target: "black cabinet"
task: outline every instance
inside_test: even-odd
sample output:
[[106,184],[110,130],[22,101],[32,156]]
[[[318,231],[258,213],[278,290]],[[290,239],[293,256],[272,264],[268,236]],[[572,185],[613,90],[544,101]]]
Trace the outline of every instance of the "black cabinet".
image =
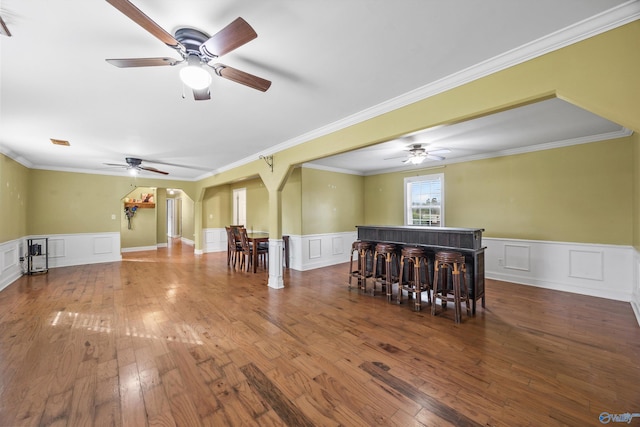
[[27,238],[27,252],[26,256],[27,264],[27,269],[26,273],[30,275],[48,273],[48,238],[46,237]]

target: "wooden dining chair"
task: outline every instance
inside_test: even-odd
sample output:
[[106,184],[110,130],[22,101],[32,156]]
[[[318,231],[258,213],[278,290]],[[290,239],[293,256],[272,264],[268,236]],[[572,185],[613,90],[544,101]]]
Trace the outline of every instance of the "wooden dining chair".
[[240,243],[237,239],[234,230],[230,227],[225,227],[227,235],[227,265],[231,265],[235,268],[237,261],[239,255],[242,250]]
[[246,265],[247,272],[252,268],[253,251],[256,250],[258,251],[258,261],[262,260],[266,268],[266,259],[268,252],[268,248],[265,248],[260,245],[254,247],[249,240],[247,233],[246,228],[239,228],[240,238],[240,242],[242,258],[240,265],[240,269],[241,268]]

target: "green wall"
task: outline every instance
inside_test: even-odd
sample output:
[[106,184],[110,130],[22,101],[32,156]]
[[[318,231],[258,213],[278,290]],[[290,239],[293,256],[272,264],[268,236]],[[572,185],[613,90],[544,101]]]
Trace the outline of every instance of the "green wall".
[[283,235],[301,235],[302,233],[302,168],[299,167],[294,169],[288,178],[282,190],[282,231]]
[[[230,209],[229,218],[232,218],[232,205],[233,190],[239,188],[246,188],[246,222],[245,227],[249,230],[269,232],[268,219],[268,192],[260,178],[254,178],[235,183],[230,186],[229,199],[229,205]],[[229,223],[224,225],[231,225]]]
[[[135,187],[129,186],[122,186],[119,190],[114,187],[114,177],[110,176],[47,171],[41,170],[31,170],[29,191],[30,207],[28,214],[28,234],[57,234],[103,232],[119,232],[122,203],[121,199],[127,195]],[[116,219],[111,219],[114,214]]]
[[195,238],[194,209],[194,201],[188,197],[185,193],[182,193],[180,200],[181,200],[182,211],[182,237],[193,242]]
[[[295,168],[287,179],[282,191],[282,220],[283,234],[292,234],[297,235],[349,231],[353,231],[356,225],[364,221],[363,177],[308,168]],[[256,231],[268,231],[268,192],[261,179],[255,178],[227,185],[207,188],[203,197],[203,228],[219,228],[230,224],[233,210],[232,195],[235,188],[247,188],[247,220],[245,226]]]
[[202,216],[203,228],[221,228],[231,224],[232,212],[232,197],[230,187],[229,185],[223,185],[214,187],[206,189],[202,204],[203,213]]
[[361,224],[364,220],[364,180],[362,176],[352,175],[302,167],[302,235],[351,231],[355,231],[355,226]]
[[[122,199],[138,187],[181,188],[190,195],[195,194],[195,184],[191,182],[146,178],[38,170],[33,169],[28,172],[28,198],[30,207],[27,216],[27,234],[56,234],[110,232],[119,232],[122,213]],[[116,219],[112,219],[112,215],[116,215]]]
[[403,181],[405,177],[433,173],[443,173],[445,177],[445,225],[453,227],[476,227],[485,229],[485,236],[540,240],[627,245],[632,245],[634,223],[638,219],[633,214],[633,173],[634,167],[633,152],[637,142],[637,136],[522,154],[448,165],[444,168],[411,172],[376,175],[365,178],[365,223],[403,225]]
[[129,193],[123,198],[122,207],[122,213],[120,216],[120,226],[121,248],[130,248],[156,246],[157,242],[157,214],[158,206],[156,202],[156,208],[138,208],[131,220],[131,229],[128,228],[128,223],[126,215],[124,215],[124,204],[125,198],[136,199],[141,199],[141,194],[146,194],[150,193],[154,194],[154,200],[157,200],[155,194],[155,189],[148,187],[137,187]]
[[0,242],[4,242],[24,237],[28,232],[27,224],[28,224],[27,218],[29,203],[29,169],[8,157],[0,153]]
[[156,191],[156,240],[157,244],[164,244],[168,242],[167,231],[167,218],[166,199],[167,193],[166,188],[157,188]]

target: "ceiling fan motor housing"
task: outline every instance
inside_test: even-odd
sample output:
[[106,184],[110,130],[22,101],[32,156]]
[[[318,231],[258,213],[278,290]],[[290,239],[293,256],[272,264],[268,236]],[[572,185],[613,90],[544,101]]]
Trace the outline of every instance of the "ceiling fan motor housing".
[[125,159],[127,164],[131,167],[137,167],[141,165],[142,161],[142,160],[138,158],[134,158],[128,157]]
[[200,49],[201,45],[211,37],[204,32],[191,28],[181,28],[175,31],[175,37],[185,48],[183,55],[186,58],[194,55],[200,58],[204,62],[208,62],[216,56],[206,56]]

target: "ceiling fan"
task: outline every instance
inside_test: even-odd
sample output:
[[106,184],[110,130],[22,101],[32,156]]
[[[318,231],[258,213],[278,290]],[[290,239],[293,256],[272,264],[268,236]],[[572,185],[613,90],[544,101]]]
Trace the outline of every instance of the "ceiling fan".
[[211,36],[199,30],[191,28],[180,28],[175,31],[175,36],[169,34],[128,0],[106,0],[113,6],[168,46],[176,50],[180,54],[181,60],[167,57],[116,59],[105,59],[109,63],[120,68],[135,67],[160,66],[186,64],[180,71],[180,76],[183,82],[193,90],[195,100],[210,100],[209,86],[211,82],[211,75],[203,65],[211,67],[217,75],[230,80],[264,92],[270,87],[271,82],[259,77],[220,63],[210,63],[215,59],[239,47],[256,38],[257,34],[245,20],[239,17],[217,33]]
[[[429,151],[420,144],[411,144],[409,149],[404,151],[408,152],[408,157],[402,163],[420,164],[426,159],[441,161],[445,159],[445,157],[439,154],[445,154],[451,151],[448,149],[441,149],[429,150]],[[384,159],[387,160],[394,159],[402,157],[393,157],[393,158]]]
[[136,174],[140,171],[148,171],[166,175],[170,173],[151,167],[142,165],[142,159],[130,157],[126,157],[125,160],[127,164],[125,165],[121,164],[105,163],[105,165],[110,166],[122,167],[128,169],[132,174]]

